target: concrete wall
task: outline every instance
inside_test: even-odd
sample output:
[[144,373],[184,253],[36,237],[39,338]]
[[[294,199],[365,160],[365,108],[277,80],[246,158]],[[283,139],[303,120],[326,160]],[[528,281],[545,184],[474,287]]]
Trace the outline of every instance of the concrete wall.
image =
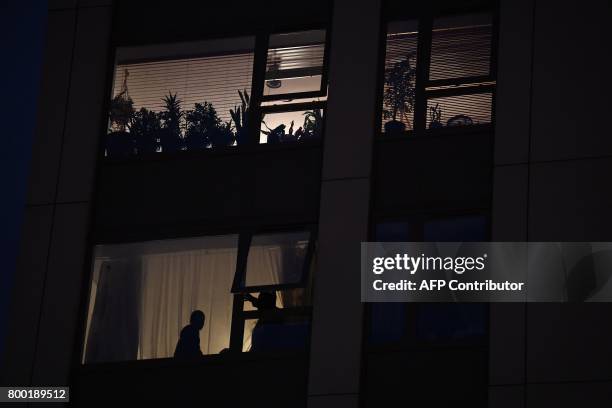
[[[330,55],[329,99],[326,122],[326,135],[324,148],[319,227],[319,259],[314,291],[311,349],[308,395],[308,406],[313,408],[336,407],[358,407],[361,366],[362,312],[358,275],[360,255],[360,242],[367,240],[373,136],[375,132],[375,107],[373,103],[354,104],[355,100],[372,101],[376,100],[376,81],[379,25],[381,5],[378,0],[367,2],[358,7],[351,0],[335,0],[333,13]],[[347,156],[346,145],[351,145],[351,154]]]
[[[501,1],[498,88],[496,106],[496,162],[494,187],[493,240],[567,241],[612,241],[612,196],[607,181],[612,170],[612,144],[606,124],[611,64],[608,50],[610,45],[604,22],[610,14],[610,3],[605,1],[580,2],[576,0],[558,2],[544,0]],[[612,309],[609,304],[541,304],[513,305],[492,305],[491,322],[490,383],[490,407],[582,406],[595,407],[610,405],[612,397],[609,388],[612,384],[612,353],[608,346],[612,341],[612,325],[608,322]]]
[[67,384],[72,361],[82,282],[97,152],[101,126],[102,105],[105,93],[107,58],[110,37],[111,13],[110,2],[82,1],[78,8],[75,1],[52,1],[49,5],[47,40],[29,185],[21,247],[18,262],[6,350],[6,364],[2,371],[2,383],[14,385],[58,385]]

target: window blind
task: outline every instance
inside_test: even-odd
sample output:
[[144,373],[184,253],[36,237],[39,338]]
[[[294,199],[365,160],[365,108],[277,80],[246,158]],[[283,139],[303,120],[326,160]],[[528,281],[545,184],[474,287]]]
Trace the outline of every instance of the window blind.
[[126,86],[128,95],[132,98],[136,111],[142,107],[156,111],[162,111],[164,107],[163,97],[169,93],[176,94],[182,102],[182,110],[192,110],[195,103],[207,102],[212,103],[220,118],[225,121],[231,120],[229,110],[240,104],[240,98],[238,92],[246,89],[250,94],[253,63],[254,56],[252,52],[243,52],[226,55],[176,59],[116,65],[113,92],[113,96],[118,95]]

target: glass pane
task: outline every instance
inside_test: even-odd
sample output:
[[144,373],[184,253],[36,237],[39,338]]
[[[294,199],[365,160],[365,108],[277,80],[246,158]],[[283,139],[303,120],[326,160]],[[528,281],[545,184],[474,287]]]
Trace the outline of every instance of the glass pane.
[[310,237],[310,232],[292,232],[287,233],[263,234],[254,236],[252,240],[248,255],[244,287],[300,283],[302,279],[308,244]]
[[420,223],[408,222],[385,222],[376,224],[376,242],[416,242],[421,241],[422,237],[421,227]]
[[416,334],[418,340],[427,342],[474,339],[485,336],[487,325],[487,311],[488,307],[486,304],[470,303],[463,304],[431,303],[418,305],[417,313],[417,325]]
[[387,30],[383,100],[382,130],[389,134],[401,134],[404,130],[413,130],[413,118],[415,99],[415,90],[417,55],[417,42],[418,34],[416,21],[405,21],[388,23]]
[[295,351],[307,351],[310,334],[310,318],[301,316],[283,317],[273,317],[245,320],[243,347],[243,352]]
[[[371,305],[370,344],[389,344],[404,340],[406,333],[415,333],[414,329],[408,327],[407,308],[416,308],[416,340],[427,342],[457,340],[480,338],[486,334],[487,320],[487,304],[421,304],[381,303]],[[486,217],[478,215],[461,216],[419,220],[377,223],[376,228],[376,240],[380,242],[409,242],[414,241],[437,242],[456,242],[485,241],[489,238]]]
[[434,98],[428,99],[427,103],[428,107],[428,128],[433,129],[445,127],[456,127],[491,123],[492,93],[478,93],[476,94],[471,94]]
[[105,155],[109,157],[124,157],[161,152],[203,149],[213,147],[240,144],[246,135],[245,122],[251,88],[254,41],[251,37],[160,45],[133,47],[121,47],[117,49]]
[[[417,308],[417,339],[424,341],[442,341],[467,339],[485,336],[487,323],[487,305],[481,304],[422,304]],[[476,242],[488,240],[488,234],[486,216],[462,216],[436,219],[427,221],[424,225],[424,240],[431,242]]]
[[461,217],[444,218],[427,221],[424,226],[424,240],[428,242],[482,242],[488,240],[487,222],[485,216],[459,216]]
[[260,144],[271,144],[293,142],[298,142],[321,139],[323,130],[323,109],[314,109],[310,110],[303,110],[272,113],[264,114],[260,130]]
[[[311,295],[311,288],[309,284],[306,288],[296,288],[274,291],[275,297],[275,305],[277,309],[311,306],[312,302]],[[243,311],[251,311],[258,310],[258,303],[247,300],[243,301]],[[256,292],[250,294],[255,300],[259,299],[260,293]]]
[[429,78],[433,80],[488,75],[490,70],[491,45],[492,37],[492,27],[491,16],[487,14],[474,14],[468,15],[439,18],[434,20]]
[[402,303],[371,303],[371,317],[370,340],[370,344],[382,344],[397,343],[405,338],[407,327],[407,321],[406,304]]
[[275,34],[270,36],[265,78],[264,95],[278,95],[303,92],[321,91],[324,60],[325,36],[325,30],[312,30],[300,32],[281,34]]
[[[173,357],[176,350],[181,358],[189,358],[204,354],[216,354],[229,346],[233,298],[231,287],[236,267],[238,237],[234,235],[155,241],[113,245],[99,245],[95,247],[86,332],[86,340],[83,353],[83,363],[165,358]],[[192,320],[192,313],[198,310],[204,313],[203,327],[198,323],[197,314]],[[199,333],[199,346],[196,340]]]

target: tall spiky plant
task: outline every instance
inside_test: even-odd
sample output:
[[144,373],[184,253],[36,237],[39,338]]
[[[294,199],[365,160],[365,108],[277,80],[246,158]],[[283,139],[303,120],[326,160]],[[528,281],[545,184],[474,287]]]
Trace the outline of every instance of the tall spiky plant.
[[166,109],[159,114],[163,122],[163,126],[161,134],[161,143],[163,152],[169,152],[183,149],[182,148],[183,140],[181,129],[182,121],[184,114],[181,105],[182,101],[178,98],[176,92],[174,95],[170,93],[163,98],[163,101]]
[[242,92],[238,91],[241,101],[241,106],[235,106],[234,109],[230,109],[230,114],[234,123],[236,134],[236,141],[238,145],[244,144],[248,141],[249,124],[248,118],[249,114],[250,98],[248,93],[246,89]]

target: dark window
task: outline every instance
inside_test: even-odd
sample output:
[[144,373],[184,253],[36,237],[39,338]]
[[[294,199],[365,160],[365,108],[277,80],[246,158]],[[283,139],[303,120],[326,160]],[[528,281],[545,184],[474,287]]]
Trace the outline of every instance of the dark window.
[[[423,344],[469,343],[482,341],[486,334],[488,313],[487,304],[438,303],[372,303],[370,309],[369,343],[374,346],[383,345],[405,346]],[[382,242],[417,242],[421,241],[444,242],[486,241],[488,237],[487,217],[477,215],[440,218],[431,218],[415,217],[402,221],[380,222],[375,227],[375,240]]]
[[464,126],[486,125],[492,122],[492,106],[495,78],[491,69],[492,61],[493,27],[491,15],[486,12],[437,18],[425,18],[418,20],[392,21],[387,24],[385,64],[383,85],[382,128],[386,134],[402,134],[407,131],[418,131]]
[[326,30],[309,30],[290,33],[283,33],[172,44],[117,48],[104,155],[110,158],[120,158],[265,143],[302,142],[321,139],[327,87],[326,60]]

